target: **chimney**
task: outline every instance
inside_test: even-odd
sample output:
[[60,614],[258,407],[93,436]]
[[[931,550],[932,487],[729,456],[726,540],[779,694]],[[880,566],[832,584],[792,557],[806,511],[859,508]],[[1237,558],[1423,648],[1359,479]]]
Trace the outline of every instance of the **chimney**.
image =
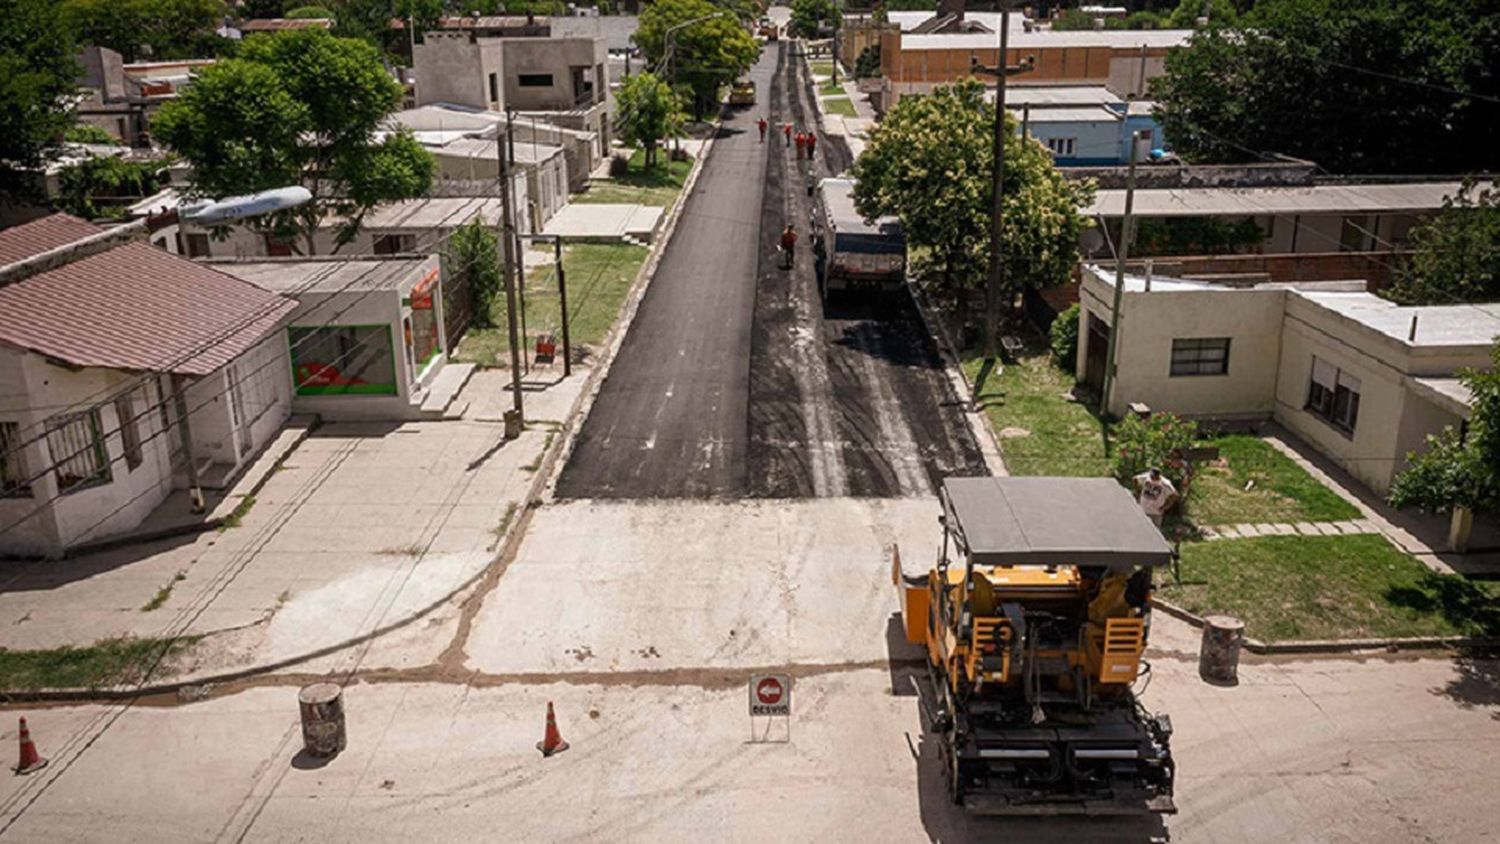
[[963,20],[965,11],[965,0],[938,0],[937,8],[935,13],[936,17],[940,18],[951,15],[958,20]]

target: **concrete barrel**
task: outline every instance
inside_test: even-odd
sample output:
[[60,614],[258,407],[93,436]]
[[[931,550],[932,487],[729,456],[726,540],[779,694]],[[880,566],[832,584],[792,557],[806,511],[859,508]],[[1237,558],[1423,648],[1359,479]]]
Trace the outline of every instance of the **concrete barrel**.
[[1237,685],[1237,665],[1244,637],[1244,623],[1234,617],[1222,615],[1205,616],[1200,652],[1200,675],[1204,681],[1217,685],[1230,686]]
[[345,713],[342,704],[342,687],[332,683],[319,683],[303,687],[298,694],[305,751],[311,755],[321,757],[331,757],[346,747]]

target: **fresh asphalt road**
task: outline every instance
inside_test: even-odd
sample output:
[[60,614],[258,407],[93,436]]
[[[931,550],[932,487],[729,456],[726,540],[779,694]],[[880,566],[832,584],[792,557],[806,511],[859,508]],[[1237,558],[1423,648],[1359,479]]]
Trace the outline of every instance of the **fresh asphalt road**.
[[[755,121],[767,111],[760,103],[752,109],[728,112],[647,292],[557,486],[559,497],[709,497],[740,489],[745,483],[747,383],[765,147],[759,143]],[[776,66],[776,51],[768,48],[749,76],[765,92]]]
[[[806,186],[849,165],[847,149],[836,139],[821,137],[817,163],[810,167],[785,144],[779,130],[788,121],[799,131],[818,126],[805,64],[787,43],[769,44],[750,76],[758,85],[758,102],[752,109],[728,112],[649,288],[556,486],[558,498],[690,498],[929,497],[942,475],[983,474],[985,466],[938,355],[908,295],[823,304],[811,251],[813,203]],[[791,221],[800,235],[795,268],[781,269],[775,248],[780,228]],[[774,127],[763,143],[755,124],[764,115]]]

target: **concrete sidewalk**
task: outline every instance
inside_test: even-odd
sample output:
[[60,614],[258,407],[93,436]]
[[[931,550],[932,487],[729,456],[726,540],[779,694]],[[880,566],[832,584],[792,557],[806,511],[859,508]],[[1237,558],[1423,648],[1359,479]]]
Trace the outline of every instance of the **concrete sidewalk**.
[[295,448],[260,490],[239,526],[190,538],[123,547],[66,560],[6,565],[0,612],[9,649],[36,649],[79,646],[114,637],[206,636],[173,667],[175,677],[212,675],[280,662],[340,644],[410,618],[473,581],[495,557],[501,534],[532,486],[541,456],[577,397],[589,370],[578,366],[571,378],[528,395],[530,425],[518,440],[505,442],[499,420],[504,393],[504,373],[479,373],[464,390],[469,409],[461,421],[398,423],[339,423],[325,425]]

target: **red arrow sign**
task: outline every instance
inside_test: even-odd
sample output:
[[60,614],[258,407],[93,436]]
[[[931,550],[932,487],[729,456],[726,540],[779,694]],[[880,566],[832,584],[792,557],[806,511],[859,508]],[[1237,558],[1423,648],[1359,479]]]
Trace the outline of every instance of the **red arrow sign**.
[[768,677],[760,681],[755,690],[756,697],[761,704],[769,706],[780,704],[784,693],[783,685],[774,678]]

